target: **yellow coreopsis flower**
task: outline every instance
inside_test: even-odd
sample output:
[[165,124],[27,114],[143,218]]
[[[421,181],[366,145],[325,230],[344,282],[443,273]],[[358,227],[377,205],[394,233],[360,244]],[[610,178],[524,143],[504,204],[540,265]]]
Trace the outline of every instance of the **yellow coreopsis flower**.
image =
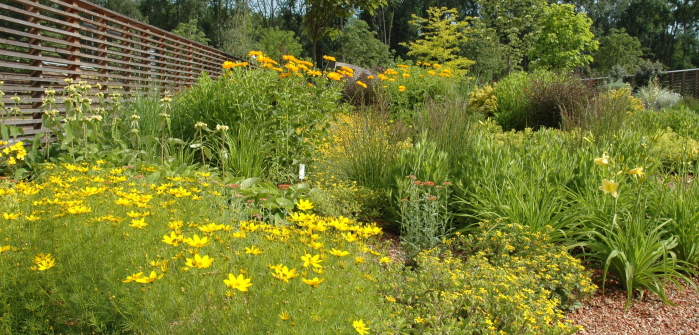
[[292,279],[298,276],[299,274],[295,273],[296,269],[293,269],[289,270],[287,266],[284,266],[280,264],[279,265],[271,267],[274,272],[272,274],[273,277],[288,283],[290,279]]
[[616,183],[612,180],[610,180],[604,179],[602,185],[599,189],[605,192],[605,194],[611,194],[617,199],[619,195],[617,191],[616,191],[620,183]]
[[134,281],[143,277],[143,272],[140,272],[130,276],[127,276],[127,279],[122,281],[124,283],[128,283]]
[[5,245],[7,246],[0,247],[0,253],[1,253],[5,252],[11,249],[11,246],[9,245]]
[[251,282],[251,278],[245,278],[243,274],[241,274],[236,277],[234,275],[229,273],[229,278],[224,280],[226,286],[232,289],[236,289],[242,292],[247,292],[249,287],[253,285]]
[[245,247],[245,253],[248,254],[258,255],[263,253],[262,251],[258,249],[254,246],[253,246],[249,248],[247,247]]
[[388,257],[382,257],[379,259],[379,263],[391,263],[392,261],[393,260]]
[[323,261],[320,259],[320,255],[311,256],[310,254],[307,254],[301,257],[301,258],[304,262],[303,266],[306,267],[312,266],[314,267],[318,267],[318,268],[322,267],[319,263]]
[[352,324],[355,330],[360,334],[365,335],[369,333],[370,328],[367,327],[367,326],[362,319],[352,322],[354,323]]
[[404,92],[406,89],[406,87],[401,85],[401,86],[398,87],[399,92]]
[[336,72],[332,72],[327,74],[327,77],[330,79],[337,81],[341,80],[343,77],[342,75]]
[[192,238],[187,238],[183,241],[193,247],[198,248],[208,245],[210,242],[206,236],[202,238],[195,234]]
[[39,271],[44,271],[49,269],[54,266],[56,262],[55,258],[52,257],[51,254],[45,254],[41,253],[36,256],[35,257],[33,261]]
[[316,277],[312,278],[314,279],[308,279],[302,278],[302,281],[307,284],[313,287],[313,288],[317,288],[319,284],[323,282],[325,280],[323,279],[319,279]]
[[3,212],[3,218],[6,220],[15,220],[19,218],[22,214],[23,213],[11,213]]
[[299,199],[296,204],[297,208],[300,210],[305,211],[314,208],[314,206],[311,202],[310,200],[300,199]]
[[291,316],[288,312],[284,311],[282,313],[278,315],[283,321],[286,321],[290,319],[291,317]]
[[156,280],[160,279],[165,275],[163,274],[157,275],[156,271],[152,271],[148,277],[141,276],[141,277],[134,279],[135,282],[140,283],[146,284],[154,282]]
[[201,257],[197,252],[192,259],[188,258],[186,260],[186,266],[190,267],[201,268],[207,268],[211,266],[214,260],[215,259],[211,258],[207,255],[203,257]]
[[364,88],[367,88],[368,87],[367,84],[366,84],[359,80],[358,81],[357,79],[356,84]]
[[136,228],[142,229],[146,226],[149,225],[145,222],[145,218],[140,218],[142,219],[132,219],[131,223],[129,226]]
[[333,249],[328,252],[334,256],[341,257],[349,255],[349,252],[347,251],[338,250],[334,248]]
[[334,57],[325,55],[323,57],[324,61],[325,60],[333,62],[336,62],[336,59]]
[[162,241],[175,247],[182,243],[184,239],[183,235],[175,233],[176,232],[170,232],[170,235],[163,235],[163,239]]
[[235,63],[230,61],[225,61],[222,65],[223,68],[225,69],[229,69],[235,67]]

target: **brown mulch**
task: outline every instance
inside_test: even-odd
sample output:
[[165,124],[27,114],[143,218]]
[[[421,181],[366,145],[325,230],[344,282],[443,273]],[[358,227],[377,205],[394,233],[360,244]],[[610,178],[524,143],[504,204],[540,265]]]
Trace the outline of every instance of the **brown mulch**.
[[[625,310],[626,294],[619,286],[607,286],[605,295],[602,295],[601,289],[588,301],[583,303],[583,307],[570,313],[566,316],[577,324],[585,328],[577,334],[695,334],[699,334],[699,294],[692,288],[684,283],[682,289],[670,284],[665,287],[668,299],[678,305],[674,306],[664,304],[660,298],[647,292],[642,299],[635,297],[627,310]],[[699,286],[699,279],[694,280]]]

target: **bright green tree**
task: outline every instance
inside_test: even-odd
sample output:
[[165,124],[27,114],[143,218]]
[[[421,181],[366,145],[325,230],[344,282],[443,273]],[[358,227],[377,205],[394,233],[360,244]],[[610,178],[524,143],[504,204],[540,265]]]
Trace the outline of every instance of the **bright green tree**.
[[261,33],[259,42],[261,49],[265,54],[274,58],[280,60],[283,55],[287,55],[300,56],[302,51],[302,46],[292,31],[280,30],[275,27],[263,29]]
[[594,35],[590,30],[592,23],[591,19],[584,13],[576,13],[574,5],[553,3],[545,7],[543,16],[539,22],[541,29],[537,40],[529,51],[528,56],[534,67],[546,69],[570,69],[587,65],[594,60],[590,53],[596,51],[600,44],[594,39]]
[[475,63],[475,62],[459,55],[461,44],[467,42],[466,31],[468,28],[468,21],[458,21],[458,11],[454,9],[432,7],[427,10],[429,18],[425,19],[414,15],[410,23],[418,28],[421,38],[414,42],[403,43],[411,50],[407,53],[410,56],[416,56],[419,60],[429,62],[436,62],[456,70],[465,70]]
[[211,41],[206,36],[204,32],[198,27],[198,19],[192,19],[185,23],[179,23],[177,27],[172,31],[172,33],[203,44],[207,44]]
[[366,68],[371,68],[379,66],[389,66],[393,60],[393,58],[388,46],[380,41],[376,37],[376,33],[371,31],[368,24],[362,20],[353,18],[348,21],[341,34],[336,40],[339,45],[337,56],[343,61]]
[[373,13],[377,8],[386,4],[386,0],[305,0],[305,11],[304,22],[308,36],[312,43],[313,60],[317,62],[317,42],[323,37],[332,33],[339,34],[339,30],[332,25],[336,19],[347,19],[354,15],[357,9],[361,8],[369,13]]
[[627,72],[632,72],[641,62],[641,58],[643,54],[640,41],[635,37],[630,36],[624,29],[611,29],[610,34],[600,39],[600,49],[595,53],[594,65],[598,71],[605,74],[617,64]]

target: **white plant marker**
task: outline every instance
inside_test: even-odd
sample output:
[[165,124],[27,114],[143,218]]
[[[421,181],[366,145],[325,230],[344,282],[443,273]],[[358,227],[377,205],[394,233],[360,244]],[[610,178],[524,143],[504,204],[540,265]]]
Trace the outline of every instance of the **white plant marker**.
[[301,181],[303,181],[305,177],[305,164],[299,164],[299,177]]

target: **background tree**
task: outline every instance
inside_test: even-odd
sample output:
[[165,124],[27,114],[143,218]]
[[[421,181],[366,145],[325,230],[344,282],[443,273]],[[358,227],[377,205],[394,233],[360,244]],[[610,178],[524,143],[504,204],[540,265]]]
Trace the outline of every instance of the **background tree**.
[[537,40],[527,54],[535,67],[547,69],[555,69],[570,70],[576,67],[585,66],[592,62],[593,58],[590,53],[598,49],[599,44],[590,30],[592,23],[591,19],[584,13],[575,13],[574,5],[552,3],[546,7],[539,23],[541,27]]
[[605,36],[600,39],[600,45],[599,49],[594,56],[594,66],[601,74],[606,74],[615,66],[619,66],[627,73],[632,71],[640,64],[643,54],[640,41],[636,38],[631,36],[622,28],[621,30],[612,28],[609,35]]
[[210,40],[207,38],[205,33],[198,27],[198,19],[192,19],[186,23],[181,23],[171,32],[178,35],[203,44],[208,44]]
[[337,19],[343,20],[352,16],[355,12],[355,10],[360,8],[372,14],[378,7],[386,4],[386,0],[306,0],[305,4],[306,8],[304,19],[304,23],[310,40],[312,44],[312,50],[313,60],[317,62],[317,43],[319,39],[332,32],[338,32],[338,30],[332,26],[332,22]]
[[466,33],[468,21],[458,21],[458,11],[455,9],[439,8],[433,7],[428,10],[428,18],[426,19],[413,15],[413,19],[411,22],[419,31],[419,35],[421,38],[414,42],[409,42],[405,44],[410,50],[408,56],[416,56],[419,60],[429,62],[437,62],[453,69],[460,70],[466,70],[475,62],[459,55],[460,45],[467,41]]
[[302,45],[298,42],[298,38],[294,36],[294,32],[290,31],[280,30],[275,27],[263,29],[260,35],[260,41],[259,43],[262,51],[266,54],[278,60],[280,60],[283,55],[292,55],[297,57],[301,56],[303,50]]
[[355,18],[350,18],[343,30],[336,40],[338,53],[336,58],[345,62],[360,66],[366,68],[371,68],[379,66],[387,66],[392,63],[393,57],[388,46],[376,38],[376,33],[369,30],[369,26],[365,21]]

